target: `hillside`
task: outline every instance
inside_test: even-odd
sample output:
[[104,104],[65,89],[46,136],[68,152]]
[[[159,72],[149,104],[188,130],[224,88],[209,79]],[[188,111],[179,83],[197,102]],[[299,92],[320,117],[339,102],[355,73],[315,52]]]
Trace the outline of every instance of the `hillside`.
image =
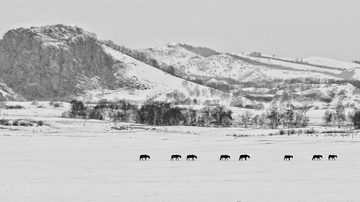
[[358,72],[359,68],[352,68],[358,64],[317,57],[302,59],[281,58],[273,56],[263,55],[260,53],[243,54],[229,53],[221,53],[209,48],[199,47],[178,43],[171,43],[164,46],[140,50],[149,57],[155,59],[161,66],[173,66],[175,69],[175,74],[187,79],[195,81],[214,88],[233,93],[232,95],[241,97],[241,101],[234,105],[241,106],[245,106],[258,108],[260,103],[265,104],[274,101],[286,102],[290,100],[299,104],[304,101],[310,102],[319,107],[325,107],[329,104],[333,105],[340,99],[347,103],[358,105],[358,92],[357,88],[342,79],[352,80],[360,78]]
[[49,26],[25,28],[20,28],[8,31],[0,42],[0,73],[4,83],[16,93],[29,100],[36,99],[68,99],[77,98],[87,101],[95,101],[101,99],[138,99],[142,100],[149,99],[172,99],[167,95],[175,91],[181,99],[213,100],[229,102],[229,94],[187,81],[164,72],[111,48],[97,39],[95,34],[84,30],[78,27],[59,24]]
[[[209,48],[177,43],[171,43],[161,47],[152,48],[141,50],[133,50],[118,45],[109,40],[100,42],[95,35],[78,27],[58,24],[49,26],[25,28],[20,28],[8,31],[0,42],[0,100],[47,100],[56,99],[63,100],[78,99],[88,102],[95,102],[102,99],[114,100],[123,99],[128,99],[142,102],[146,100],[166,101],[184,105],[195,104],[221,104],[235,106],[248,106],[262,109],[264,104],[274,101],[284,101],[290,96],[295,101],[307,100],[313,102],[332,103],[339,99],[340,95],[335,90],[330,98],[326,92],[334,90],[328,88],[333,84],[332,88],[341,88],[346,85],[350,88],[360,87],[357,83],[348,84],[344,79],[360,79],[359,69],[355,63],[350,63],[317,57],[301,59],[282,58],[254,52],[250,54],[222,53]],[[346,95],[345,102],[356,103],[357,96]]]
[[308,58],[303,58],[302,60],[307,63],[316,65],[332,67],[337,68],[345,69],[360,68],[360,64],[353,63],[349,62],[340,61],[327,58],[321,57],[306,57]]
[[[290,79],[295,78],[311,78],[309,77],[327,79],[343,79],[339,75],[344,71],[341,69],[330,67],[320,67],[316,65],[306,64],[300,64],[293,61],[288,61],[267,57],[258,57],[247,54],[238,54],[220,53],[208,48],[198,47],[177,43],[171,43],[161,47],[159,47],[140,50],[161,63],[175,67],[177,75],[182,75],[208,78],[209,77],[232,79],[242,82],[249,82],[263,80]],[[204,56],[201,52],[204,48],[208,52],[213,53]]]

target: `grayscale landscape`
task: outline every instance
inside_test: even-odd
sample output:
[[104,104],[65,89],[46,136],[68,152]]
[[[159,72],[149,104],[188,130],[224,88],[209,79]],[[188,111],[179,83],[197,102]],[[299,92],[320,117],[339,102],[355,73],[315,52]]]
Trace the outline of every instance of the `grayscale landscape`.
[[[71,9],[63,3],[6,3],[10,11],[0,7],[4,17],[13,15],[11,11],[28,9],[34,11],[29,18],[34,23],[16,18],[10,25],[3,20],[3,36],[0,40],[0,201],[242,201],[319,201],[334,202],[359,200],[360,173],[360,57],[355,45],[342,50],[337,44],[343,42],[357,43],[352,34],[359,34],[360,30],[350,27],[347,38],[339,34],[339,39],[325,30],[317,34],[317,26],[307,25],[302,29],[315,31],[311,34],[301,34],[298,16],[289,13],[305,10],[316,16],[316,12],[306,7],[294,8],[299,3],[283,3],[284,8],[293,21],[292,26],[300,29],[297,36],[288,33],[273,39],[277,46],[251,36],[252,30],[262,30],[260,38],[279,34],[275,30],[268,33],[256,26],[237,32],[252,37],[235,39],[233,35],[222,31],[234,31],[228,25],[235,20],[242,26],[252,24],[239,19],[257,18],[261,24],[264,19],[255,12],[257,7],[267,13],[275,13],[275,8],[248,2],[241,10],[246,14],[235,13],[229,2],[221,4],[212,0],[202,7],[197,3],[142,2],[109,2],[103,4],[77,1]],[[328,6],[340,12],[343,7],[349,12],[346,19],[331,17],[345,23],[355,18],[351,14],[360,5],[353,2],[327,4],[319,2],[310,4]],[[227,19],[220,32],[216,29],[212,35],[207,21],[198,16],[199,11],[218,11],[217,15],[203,14],[215,22],[219,19]],[[315,45],[293,47],[285,42],[289,36],[298,37]],[[55,7],[69,9],[67,17],[59,8],[46,21],[42,16],[37,18],[39,8],[49,8],[45,12],[50,14]],[[101,15],[86,12],[79,7],[102,10],[106,22],[92,17]],[[190,12],[189,16],[202,22],[198,23],[187,18],[179,19],[178,10]],[[281,16],[275,15],[280,25],[273,23],[270,27],[288,30],[280,24],[288,22]],[[137,16],[151,11],[145,24]],[[160,35],[154,34],[159,18],[164,26],[159,30]],[[207,31],[199,37],[193,27]],[[163,12],[174,12],[167,21]],[[109,23],[109,19],[113,20],[107,31],[103,22]],[[333,47],[319,46],[318,41]],[[333,36],[333,41],[320,39]],[[247,51],[252,44],[256,51]],[[132,24],[138,28],[124,29]],[[178,30],[185,21],[184,31]],[[125,13],[109,12],[119,9]],[[176,38],[182,42],[167,41]],[[274,0],[275,5],[280,5],[278,0]],[[342,26],[334,22],[334,26]]]

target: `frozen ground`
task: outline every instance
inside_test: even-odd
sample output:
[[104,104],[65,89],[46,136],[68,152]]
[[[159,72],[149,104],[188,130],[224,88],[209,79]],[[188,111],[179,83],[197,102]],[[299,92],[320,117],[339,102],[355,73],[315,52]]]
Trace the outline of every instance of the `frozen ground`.
[[[219,130],[214,133],[202,133],[180,132],[182,127],[170,127],[165,130],[146,130],[142,129],[111,132],[92,130],[98,122],[87,122],[88,132],[84,132],[57,129],[53,132],[27,129],[27,130],[12,131],[5,129],[0,130],[0,201],[102,201],[243,201],[327,201],[360,201],[360,171],[360,139],[358,135],[346,137],[302,136],[257,136],[237,138],[227,136]],[[243,153],[251,154],[251,159],[245,162],[238,161],[238,156]],[[322,154],[326,158],[321,161],[311,161],[312,154]],[[186,154],[196,154],[199,159],[195,161],[185,161]],[[170,161],[170,154],[180,154],[184,157],[179,161]],[[152,158],[147,161],[138,161],[139,155],[147,153]],[[229,154],[232,158],[228,161],[219,161],[220,154]],[[327,161],[327,154],[338,154],[337,161]],[[290,154],[295,157],[290,161],[283,161],[284,154]],[[189,131],[192,127],[186,127],[183,131]],[[104,129],[110,124],[103,124]]]

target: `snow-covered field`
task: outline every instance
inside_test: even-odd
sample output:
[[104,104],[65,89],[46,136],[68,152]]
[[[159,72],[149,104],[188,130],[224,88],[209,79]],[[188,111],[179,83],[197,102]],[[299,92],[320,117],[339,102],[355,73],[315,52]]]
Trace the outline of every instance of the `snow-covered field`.
[[[281,135],[269,136],[270,133],[275,134],[280,130],[258,130],[238,128],[210,128],[175,126],[171,127],[156,127],[125,123],[118,123],[129,128],[125,130],[111,130],[114,123],[105,121],[70,119],[60,118],[62,112],[70,107],[64,102],[60,108],[54,108],[46,102],[40,102],[36,105],[12,102],[12,105],[22,104],[26,109],[2,110],[2,118],[8,119],[29,118],[45,121],[45,125],[37,127],[9,126],[0,126],[0,201],[34,201],[38,202],[59,201],[221,201],[317,201],[359,201],[360,173],[360,134],[329,136],[323,134],[303,135]],[[310,117],[315,120],[321,119],[319,111],[309,111]],[[239,154],[249,154],[252,158],[247,161],[238,161]],[[321,161],[311,161],[313,154],[322,154],[325,158]],[[183,158],[179,161],[170,161],[171,154],[180,154]],[[195,154],[199,158],[194,161],[185,161],[187,154]],[[232,157],[229,161],[219,161],[219,156],[226,153]],[[140,154],[148,154],[152,158],[147,161],[139,161]],[[327,161],[328,154],[337,154],[339,158],[335,161]],[[292,161],[283,161],[284,155],[294,155]],[[321,131],[320,127],[315,130]]]
[[[227,136],[219,130],[215,134],[183,132],[164,132],[164,130],[128,130],[112,132],[91,132],[93,125],[89,124],[89,132],[67,131],[52,133],[46,132],[33,132],[29,130],[10,131],[6,129],[0,130],[0,201],[168,201],[312,201],[359,201],[360,173],[360,139],[358,135],[346,137],[302,136],[258,136],[238,138]],[[238,155],[248,153],[252,158],[247,161],[238,161]],[[185,161],[186,154],[196,154],[199,158],[195,161]],[[311,161],[312,154],[322,154],[325,158],[321,161]],[[147,161],[138,161],[139,154],[148,154],[152,158]],[[183,158],[179,161],[170,161],[171,154],[181,154]],[[231,156],[230,161],[219,161],[220,154],[227,154]],[[336,162],[326,160],[328,154],[338,154]],[[285,154],[294,155],[292,161],[282,161]]]

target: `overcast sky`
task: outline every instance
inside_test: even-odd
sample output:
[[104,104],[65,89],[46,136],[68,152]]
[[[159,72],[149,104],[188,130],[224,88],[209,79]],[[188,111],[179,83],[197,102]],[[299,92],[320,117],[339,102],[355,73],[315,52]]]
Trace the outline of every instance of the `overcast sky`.
[[110,39],[117,43],[134,49],[161,46],[170,42],[178,42],[208,47],[223,52],[249,52],[256,51],[277,56],[301,58],[311,56],[320,56],[349,61],[360,60],[360,0],[354,0],[76,0],[1,0],[0,11],[0,35],[13,28],[45,25],[61,23],[65,24],[76,25],[96,34],[99,39]]

